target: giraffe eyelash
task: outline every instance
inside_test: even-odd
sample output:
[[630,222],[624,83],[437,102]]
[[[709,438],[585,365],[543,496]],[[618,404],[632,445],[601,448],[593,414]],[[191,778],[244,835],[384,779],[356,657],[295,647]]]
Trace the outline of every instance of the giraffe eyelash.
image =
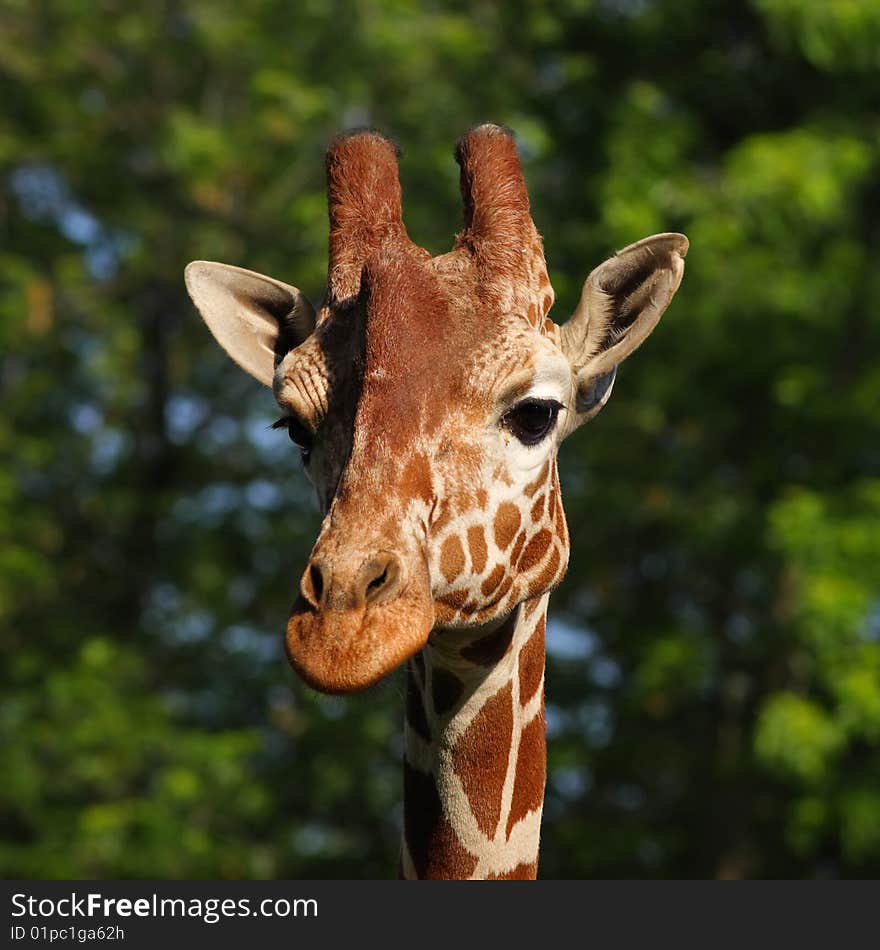
[[290,440],[301,449],[303,460],[307,462],[312,451],[314,440],[314,433],[296,416],[291,415],[281,417],[269,426],[272,430],[281,429],[286,429]]

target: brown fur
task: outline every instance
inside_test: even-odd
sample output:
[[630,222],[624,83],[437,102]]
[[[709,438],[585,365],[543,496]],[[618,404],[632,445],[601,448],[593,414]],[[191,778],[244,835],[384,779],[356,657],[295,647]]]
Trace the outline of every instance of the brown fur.
[[470,552],[472,568],[475,573],[480,574],[485,567],[487,559],[488,551],[483,528],[478,526],[473,526],[468,529],[467,535],[469,552]]
[[466,248],[472,253],[485,280],[495,274],[502,275],[504,279],[527,279],[521,248],[532,246],[539,239],[529,212],[529,201],[514,141],[511,135],[498,127],[483,126],[469,133],[461,139],[456,150],[456,158],[461,168],[461,188],[465,211],[465,226],[457,241],[457,246]]
[[544,672],[545,658],[545,619],[542,615],[535,630],[520,652],[519,663],[519,680],[520,702],[524,705],[531,699],[541,684]]
[[530,516],[533,522],[539,522],[543,517],[545,506],[545,496],[542,494],[537,498],[532,507],[530,514]]
[[526,497],[532,498],[537,491],[546,485],[549,469],[549,464],[542,467],[542,468],[536,479],[527,485],[524,489],[524,493]]
[[481,591],[487,597],[491,596],[505,577],[506,569],[504,565],[498,564],[492,571],[481,585]]
[[527,533],[525,529],[518,534],[510,555],[510,564],[517,565],[519,560],[520,554],[526,541]]
[[487,877],[488,880],[534,880],[537,876],[537,863],[528,863],[519,865],[510,871],[498,874],[492,874]]
[[494,534],[496,543],[500,550],[505,550],[510,544],[520,525],[520,516],[519,509],[511,503],[505,502],[499,506],[494,519]]
[[507,684],[487,702],[459,741],[454,752],[453,768],[461,780],[479,828],[488,836],[494,836],[500,815],[502,789],[506,773],[513,725],[511,684]]
[[460,539],[455,535],[451,535],[444,541],[441,552],[440,568],[447,580],[452,582],[463,572],[465,561],[463,548]]
[[361,133],[338,138],[328,150],[326,161],[330,230],[329,253],[329,299],[336,306],[343,306],[358,294],[361,281],[361,271],[366,261],[389,236],[401,243],[407,240],[402,218],[401,192],[397,169],[397,151],[392,143],[377,133]]
[[540,806],[543,800],[546,777],[546,727],[543,715],[539,715],[523,730],[520,740],[513,797],[506,832],[509,836],[515,824],[536,808]]
[[418,803],[419,807],[410,807],[405,810],[405,830],[406,840],[416,872],[420,878],[467,878],[472,875],[476,866],[476,858],[468,853],[459,843],[443,812],[443,806],[432,777],[417,771],[404,762],[404,798],[407,803]]
[[475,641],[462,649],[462,657],[466,660],[477,665],[486,666],[494,665],[505,655],[510,648],[511,642],[517,619],[517,611],[513,611],[505,621],[492,633]]

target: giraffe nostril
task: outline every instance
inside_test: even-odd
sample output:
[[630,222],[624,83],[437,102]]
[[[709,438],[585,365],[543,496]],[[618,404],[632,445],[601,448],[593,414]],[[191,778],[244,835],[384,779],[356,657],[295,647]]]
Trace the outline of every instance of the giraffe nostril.
[[387,568],[379,576],[370,581],[367,587],[367,595],[369,598],[369,592],[381,588],[385,584],[388,577]]
[[401,560],[395,554],[388,552],[382,552],[365,562],[359,573],[359,579],[362,586],[364,601],[368,604],[390,598],[402,587],[403,570]]
[[300,584],[301,593],[304,598],[312,607],[316,609],[323,605],[326,585],[324,571],[318,562],[312,561],[307,567],[302,577]]
[[323,594],[324,584],[322,571],[318,565],[313,563],[309,566],[309,571],[312,588],[316,600],[320,601]]

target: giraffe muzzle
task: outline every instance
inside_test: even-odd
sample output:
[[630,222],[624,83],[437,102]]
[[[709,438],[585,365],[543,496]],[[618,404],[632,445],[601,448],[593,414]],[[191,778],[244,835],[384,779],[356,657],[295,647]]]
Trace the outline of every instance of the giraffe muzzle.
[[325,693],[353,693],[372,685],[425,645],[434,623],[434,610],[426,571],[408,575],[402,557],[390,551],[380,551],[361,560],[335,560],[314,556],[304,571],[300,585],[300,594],[292,608],[286,631],[287,655],[294,669],[313,688]]

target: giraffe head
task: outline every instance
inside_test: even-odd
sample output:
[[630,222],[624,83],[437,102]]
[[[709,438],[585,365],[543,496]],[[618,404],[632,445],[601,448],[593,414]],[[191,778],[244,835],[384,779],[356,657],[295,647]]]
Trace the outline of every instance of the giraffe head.
[[278,423],[298,446],[325,516],[287,625],[288,656],[305,680],[322,691],[349,692],[367,687],[424,646],[430,637],[438,649],[459,630],[477,630],[559,583],[567,566],[569,541],[556,472],[556,451],[562,439],[598,412],[610,395],[617,366],[653,329],[680,283],[688,240],[680,234],[658,234],[630,246],[589,273],[575,314],[560,328],[547,317],[554,297],[512,135],[487,124],[468,133],[457,146],[465,220],[451,252],[435,257],[411,242],[403,225],[396,148],[376,132],[357,132],[336,140],[327,153],[330,235],[328,288],[317,313],[297,288],[252,272],[216,263],[195,262],[186,269],[188,290],[216,339],[243,368],[272,389],[284,414]]

